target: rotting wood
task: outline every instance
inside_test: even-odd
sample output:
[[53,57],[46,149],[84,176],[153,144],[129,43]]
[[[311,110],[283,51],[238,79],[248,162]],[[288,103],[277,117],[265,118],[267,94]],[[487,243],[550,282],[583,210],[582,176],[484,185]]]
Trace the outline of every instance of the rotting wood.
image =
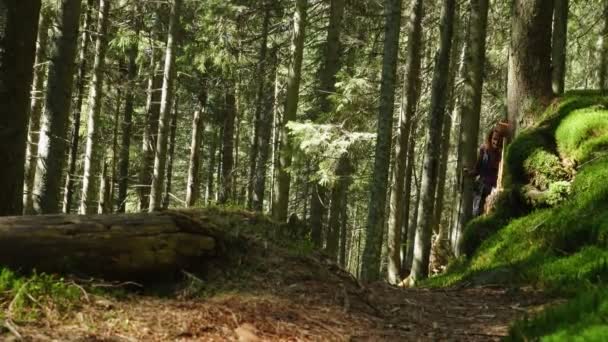
[[217,255],[222,245],[221,233],[213,224],[196,218],[186,219],[188,215],[171,212],[149,214],[81,216],[58,215],[11,217],[0,217],[0,265],[22,271],[55,272],[90,276],[113,280],[135,280],[156,281],[178,276],[183,269],[191,270],[203,268],[206,261]]

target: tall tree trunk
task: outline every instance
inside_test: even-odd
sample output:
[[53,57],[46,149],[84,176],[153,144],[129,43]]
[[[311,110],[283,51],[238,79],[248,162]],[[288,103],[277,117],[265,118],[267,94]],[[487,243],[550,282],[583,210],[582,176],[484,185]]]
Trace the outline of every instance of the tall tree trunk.
[[95,0],[87,0],[87,6],[85,14],[84,21],[81,32],[81,46],[80,50],[78,72],[76,82],[76,98],[75,107],[72,115],[70,149],[68,156],[68,169],[65,183],[62,213],[69,213],[72,207],[74,188],[74,179],[76,171],[76,166],[80,141],[80,130],[82,107],[85,92],[86,82],[86,77],[88,62],[88,55],[91,26],[92,26],[94,17],[93,12],[96,2]]
[[175,76],[175,57],[177,41],[177,35],[180,25],[180,15],[182,0],[174,0],[171,11],[165,59],[164,76],[160,110],[158,134],[151,187],[149,208],[150,212],[160,209],[162,197],[167,154],[167,143],[169,131],[169,118],[173,99],[174,89],[173,85]]
[[163,79],[158,74],[158,63],[156,60],[156,54],[152,50],[150,58],[150,69],[151,74],[148,83],[146,111],[146,120],[142,142],[142,161],[139,173],[139,211],[147,211],[149,207],[150,191],[150,186],[152,181],[152,177],[158,130],[159,117],[160,113],[160,103],[162,91],[162,83]]
[[21,215],[23,210],[23,196],[25,153],[27,139],[28,117],[34,63],[36,51],[36,36],[38,29],[38,22],[41,0],[32,0],[30,1],[4,1],[0,3],[0,128],[0,159],[4,164],[0,177],[0,216],[11,215]]
[[600,61],[599,68],[600,90],[604,91],[608,90],[608,0],[603,0],[603,12],[604,24],[602,32],[601,41]]
[[514,0],[511,24],[511,43],[509,59],[509,71],[507,96],[509,121],[513,124],[515,130],[527,127],[534,123],[540,113],[540,109],[552,99],[551,72],[551,28],[553,8],[553,0]]
[[102,170],[100,179],[100,183],[99,198],[97,212],[99,214],[107,214],[111,212],[111,183],[108,169],[110,168],[110,163],[106,160],[104,155]]
[[442,224],[442,218],[444,211],[446,184],[448,176],[449,155],[452,148],[451,136],[452,132],[453,115],[457,96],[457,77],[460,71],[460,54],[464,36],[461,31],[460,6],[456,4],[454,27],[453,45],[451,51],[450,64],[448,76],[447,107],[445,113],[440,148],[440,155],[438,177],[436,195],[434,208],[433,231],[440,235],[443,240],[447,237],[448,225]]
[[[403,219],[402,234],[403,240],[401,244],[401,266],[400,273],[401,277],[409,273],[411,266],[411,258],[407,259],[408,249],[407,247],[413,240],[415,236],[415,222],[410,223],[410,211],[412,199],[412,186],[415,169],[415,142],[414,138],[416,133],[414,127],[411,128],[410,136],[412,141],[408,144],[407,159],[407,163],[405,175],[404,195],[404,199],[402,204],[403,208]],[[412,249],[412,256],[413,254],[413,247]]]
[[224,99],[225,100],[224,125],[223,131],[222,172],[219,203],[224,204],[230,202],[234,196],[233,182],[234,164],[234,138],[236,109],[236,104],[235,87],[229,87],[226,91]]
[[28,129],[28,139],[26,151],[25,177],[24,190],[24,214],[34,214],[33,201],[33,190],[38,150],[38,145],[41,113],[44,99],[44,91],[47,67],[47,57],[48,34],[51,18],[51,10],[49,6],[42,6],[40,17],[36,53],[34,67],[33,82],[30,110],[30,115]]
[[287,221],[291,178],[289,170],[292,163],[294,144],[292,140],[289,136],[289,131],[286,125],[291,121],[295,121],[297,117],[300,87],[302,72],[303,55],[307,21],[307,14],[308,0],[297,0],[294,14],[292,40],[291,44],[292,60],[289,69],[283,119],[280,125],[280,139],[281,143],[279,155],[278,178],[276,185],[273,207],[273,216],[278,222],[283,222]]
[[[264,211],[264,203],[268,165],[270,154],[271,136],[273,117],[274,97],[264,94],[263,100],[263,109],[259,118],[258,126],[257,143],[258,149],[254,181],[252,209],[259,212]],[[278,47],[274,46],[268,59],[268,77],[277,75],[276,70],[278,66]],[[267,84],[270,84],[270,80],[266,80]],[[279,82],[278,79],[274,81]],[[266,88],[269,89],[268,85]]]
[[[345,0],[330,0],[330,13],[329,24],[327,30],[327,36],[324,49],[325,49],[319,76],[318,112],[313,113],[310,120],[317,121],[322,114],[329,113],[332,109],[332,104],[330,100],[330,95],[334,94],[337,75],[341,67],[340,56],[343,50],[341,40],[342,30],[345,8]],[[310,217],[309,224],[311,228],[311,238],[316,248],[321,248],[322,242],[323,220],[325,216],[327,199],[327,189],[322,185],[315,182],[311,187]],[[310,173],[315,173],[315,169]]]
[[439,165],[441,137],[447,99],[445,95],[448,88],[448,76],[449,70],[454,24],[456,0],[445,0],[442,9],[440,32],[440,47],[435,58],[435,68],[432,86],[430,115],[427,133],[427,142],[424,169],[422,176],[421,197],[414,250],[414,257],[409,279],[413,282],[426,278],[428,273],[432,234],[433,216]]
[[340,261],[341,250],[339,252],[341,227],[343,226],[343,222],[346,218],[344,214],[345,201],[347,196],[348,189],[351,183],[352,167],[349,154],[344,154],[339,159],[335,172],[337,178],[336,183],[332,189],[331,195],[330,214],[329,218],[327,242],[326,250],[328,255],[337,261]]
[[338,263],[343,269],[347,269],[348,259],[347,261],[348,244],[352,239],[352,230],[348,230],[348,191],[343,191],[342,196],[340,200],[341,205],[340,212],[340,217],[341,221],[340,226],[340,246],[338,258]]
[[387,270],[389,283],[396,284],[401,280],[401,232],[403,224],[404,208],[403,201],[407,153],[409,148],[411,127],[420,94],[421,54],[422,20],[424,15],[423,0],[417,0],[413,2],[409,25],[408,42],[408,59],[405,71],[396,141],[395,150],[395,162],[392,174],[392,184],[390,196],[390,208],[388,224],[388,265]]
[[208,165],[207,182],[205,194],[205,204],[208,205],[211,203],[214,186],[215,172],[216,166],[218,147],[220,135],[220,131],[215,123],[209,126],[209,148]]
[[563,94],[565,86],[566,65],[567,43],[568,13],[569,14],[569,0],[554,0],[554,13],[553,26],[552,49],[552,87],[554,94],[559,95]]
[[378,120],[377,137],[375,153],[375,160],[372,178],[366,235],[364,242],[364,264],[362,270],[362,277],[364,281],[374,281],[379,280],[380,276],[381,251],[384,228],[384,221],[385,207],[388,188],[388,181],[391,151],[396,75],[400,32],[402,0],[385,0],[385,15],[386,19],[385,28],[384,51]]
[[[114,210],[115,186],[117,182],[117,175],[118,157],[119,153],[118,148],[118,141],[121,112],[122,107],[123,93],[120,86],[116,91],[116,106],[114,114],[112,138],[111,158],[109,166],[109,172],[108,176],[110,180],[109,183],[108,210],[106,213],[112,213]],[[119,65],[119,69],[124,68],[124,61],[120,61]],[[120,81],[122,86],[126,85],[121,77]]]
[[137,60],[139,41],[139,30],[136,31],[136,41],[132,43],[127,52],[128,58],[127,77],[128,81],[126,89],[127,93],[126,92],[124,115],[122,123],[122,130],[119,165],[117,208],[118,213],[124,213],[126,209],[127,196],[129,180],[130,147],[131,145],[131,135],[133,123],[132,119],[134,111],[135,95],[133,90],[136,85],[137,73]]
[[98,27],[95,52],[95,59],[92,73],[93,76],[91,81],[88,108],[89,108],[87,134],[87,141],[85,153],[84,170],[82,182],[82,189],[79,212],[81,215],[95,213],[97,208],[94,202],[98,199],[99,183],[98,179],[101,160],[102,150],[99,145],[100,123],[100,119],[103,91],[105,59],[108,43],[107,30],[108,32],[109,14],[111,4],[109,0],[100,0],[99,7]]
[[207,96],[206,82],[202,84],[201,96],[199,96],[200,108],[196,110],[193,116],[192,127],[192,135],[190,151],[186,199],[186,207],[193,207],[200,196],[200,166],[201,164],[200,157],[202,150],[202,146],[204,127],[203,115],[207,104]]
[[175,150],[176,137],[177,121],[179,113],[179,103],[176,97],[171,123],[169,142],[168,155],[168,160],[166,170],[166,181],[162,205],[163,209],[168,209],[170,205],[170,200],[172,185],[172,179]]
[[416,165],[413,165],[413,180],[416,185],[416,190],[415,201],[411,206],[414,210],[409,220],[408,225],[407,242],[406,249],[404,270],[411,272],[414,256],[415,243],[417,232],[417,225],[419,214],[419,206],[421,199],[421,182],[422,178],[421,176],[423,169],[425,160],[423,156],[420,162],[420,167],[418,171],[415,169]]
[[41,214],[60,213],[60,195],[62,174],[65,162],[65,155],[67,147],[67,129],[72,99],[73,76],[75,65],[74,61],[76,55],[81,4],[81,0],[62,0],[58,12],[57,32],[52,43],[44,110],[42,114],[38,150],[37,166],[34,184],[34,210]]
[[[483,82],[483,74],[485,63],[485,52],[488,15],[488,0],[471,0],[471,12],[469,26],[469,37],[466,43],[464,66],[464,81],[462,95],[460,100],[461,130],[459,145],[461,149],[462,166],[471,170],[476,163],[477,157]],[[463,234],[459,234],[472,217],[473,201],[473,179],[469,177],[462,177],[460,187],[461,194],[459,208],[456,243],[454,247],[456,256],[461,254],[460,241]],[[459,169],[460,175],[464,171]]]
[[254,210],[254,202],[260,202],[254,198],[255,194],[256,175],[258,168],[257,164],[261,146],[259,145],[260,135],[260,131],[262,124],[267,97],[268,85],[267,76],[268,56],[268,38],[270,26],[271,12],[270,5],[265,4],[265,10],[262,28],[262,37],[256,74],[258,75],[258,80],[256,98],[256,104],[254,116],[254,130],[252,140],[250,155],[248,194],[248,207]]

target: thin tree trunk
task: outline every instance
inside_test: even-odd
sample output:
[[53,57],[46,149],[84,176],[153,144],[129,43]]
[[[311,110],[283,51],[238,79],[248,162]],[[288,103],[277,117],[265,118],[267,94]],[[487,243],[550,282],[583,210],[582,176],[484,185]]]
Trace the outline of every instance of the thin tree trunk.
[[403,224],[404,212],[403,198],[406,167],[406,154],[409,148],[411,128],[420,93],[422,20],[424,15],[423,0],[417,0],[413,3],[410,17],[408,39],[409,44],[408,51],[408,58],[404,78],[404,85],[402,91],[401,106],[395,148],[395,163],[392,174],[392,184],[389,201],[390,205],[387,240],[388,254],[388,263],[387,270],[389,283],[396,284],[401,280],[401,232]]
[[163,209],[168,209],[170,205],[170,199],[172,187],[172,180],[173,168],[175,153],[176,133],[177,125],[177,121],[179,113],[179,103],[176,97],[175,102],[174,109],[171,121],[170,136],[169,140],[168,159],[166,171],[166,182],[164,190],[163,202],[162,205]]
[[[110,180],[109,185],[109,194],[108,203],[107,207],[108,209],[107,213],[112,213],[114,209],[115,186],[117,182],[118,150],[118,138],[119,134],[120,118],[122,102],[122,90],[118,87],[116,97],[116,105],[113,125],[114,124],[112,136],[111,162],[109,168],[109,174],[108,176]],[[120,82],[124,81],[122,78]],[[122,61],[120,64],[124,64]]]
[[567,35],[569,7],[569,0],[554,0],[553,36],[552,39],[552,86],[554,94],[559,95],[563,94],[565,86],[566,65],[567,43]]
[[410,279],[413,283],[428,276],[429,261],[431,246],[433,218],[440,154],[440,147],[445,110],[447,100],[445,95],[448,88],[448,77],[452,44],[456,3],[456,0],[445,0],[442,9],[440,32],[440,47],[435,58],[435,68],[432,86],[430,115],[427,136],[424,170],[422,175],[421,198],[414,250],[414,258],[410,275]]
[[602,31],[601,39],[601,43],[599,71],[600,89],[604,91],[608,90],[608,0],[603,0],[603,11],[604,25]]
[[207,101],[207,96],[206,83],[202,87],[201,95],[199,96],[200,108],[194,112],[192,127],[192,137],[191,141],[188,174],[186,201],[186,207],[193,207],[200,196],[200,157],[202,150],[202,144],[204,128],[203,114],[205,110]]
[[107,214],[111,212],[111,183],[110,178],[108,174],[108,169],[110,168],[109,163],[104,157],[100,182],[99,198],[97,212],[99,214]]
[[267,99],[267,72],[268,38],[270,26],[270,19],[271,13],[270,6],[266,3],[262,29],[262,37],[256,74],[258,78],[255,113],[254,114],[254,129],[250,153],[249,177],[248,190],[248,198],[247,205],[250,209],[254,209],[254,202],[260,202],[254,198],[255,194],[256,179],[258,156],[261,146],[259,145],[260,135],[260,130],[262,126],[262,120]]
[[328,234],[326,250],[328,255],[338,261],[339,261],[342,254],[341,250],[339,250],[340,245],[341,229],[343,222],[346,218],[343,214],[348,191],[351,181],[353,170],[351,163],[350,156],[344,153],[339,160],[335,172],[337,180],[332,190],[331,196],[330,213],[328,228]]
[[338,259],[338,262],[342,269],[346,269],[348,261],[346,258],[348,250],[348,244],[352,239],[352,230],[348,230],[348,191],[342,192],[340,214],[341,218],[340,229],[340,247]]
[[[485,62],[485,54],[488,8],[488,0],[471,0],[471,13],[469,27],[469,37],[466,43],[463,88],[459,111],[461,116],[461,132],[459,144],[462,158],[462,166],[471,170],[475,164],[477,159],[479,129],[483,82],[483,73]],[[456,229],[457,235],[454,249],[457,256],[461,253],[460,243],[463,229],[472,217],[473,191],[473,178],[460,176],[461,180],[459,192],[461,193],[459,207],[459,220]],[[463,171],[459,169],[456,171],[463,175]]]
[[409,219],[408,228],[408,236],[406,250],[405,266],[403,267],[410,273],[413,263],[414,255],[415,243],[417,232],[417,225],[419,213],[419,206],[421,199],[421,182],[422,178],[421,176],[425,161],[423,157],[420,163],[420,168],[417,173],[414,164],[413,171],[414,169],[413,179],[416,185],[416,193],[415,202],[412,207],[413,207],[414,211]]
[[509,120],[513,125],[515,130],[528,127],[534,123],[538,116],[542,113],[541,108],[548,104],[552,97],[551,74],[551,28],[553,8],[553,0],[514,0],[511,24],[511,43],[509,59],[509,84],[507,94]]
[[4,164],[0,176],[0,216],[11,215],[21,215],[23,211],[23,194],[25,163],[25,152],[27,140],[28,116],[34,64],[36,51],[36,37],[38,29],[38,22],[41,0],[32,0],[30,1],[4,1],[0,3],[0,128],[0,159]]
[[87,5],[84,19],[84,23],[81,32],[81,45],[79,59],[79,64],[76,85],[76,98],[75,107],[72,115],[70,149],[68,156],[68,169],[66,177],[64,192],[63,205],[62,212],[68,214],[72,208],[76,169],[77,158],[80,141],[80,130],[82,107],[85,92],[86,82],[86,77],[88,62],[88,53],[91,27],[93,23],[93,12],[96,0],[87,0]]
[[68,145],[66,136],[72,99],[72,93],[77,45],[81,6],[81,0],[62,0],[58,12],[59,21],[57,27],[57,32],[53,41],[51,51],[44,109],[41,120],[40,137],[39,135],[37,165],[33,191],[34,195],[34,210],[40,214],[60,213],[60,195],[62,175],[65,162],[65,155]]
[[109,0],[100,0],[97,38],[95,52],[95,59],[92,73],[93,77],[91,82],[88,109],[89,108],[88,118],[87,137],[82,185],[82,191],[79,212],[81,215],[95,213],[97,208],[94,203],[98,198],[99,182],[98,178],[101,159],[102,150],[99,145],[100,124],[101,104],[102,106],[105,60],[108,43],[108,39],[107,35],[110,9],[111,4]]
[[444,211],[446,182],[448,177],[449,154],[452,149],[451,136],[453,119],[450,113],[454,113],[457,95],[457,86],[456,81],[460,71],[460,64],[461,60],[459,57],[463,40],[463,36],[460,29],[461,25],[461,21],[459,17],[460,11],[460,7],[457,3],[455,12],[453,45],[451,51],[448,83],[446,116],[444,116],[443,129],[440,147],[440,151],[439,169],[435,203],[434,208],[433,231],[438,234],[444,239],[448,230],[448,225],[442,224],[442,218]]
[[130,149],[131,143],[131,135],[133,123],[132,119],[134,111],[135,99],[135,95],[133,90],[136,85],[137,73],[137,60],[139,41],[139,30],[136,33],[136,40],[129,48],[127,52],[129,60],[127,70],[128,83],[126,89],[124,117],[122,123],[122,130],[119,167],[118,186],[118,196],[117,200],[119,213],[124,213],[126,209],[127,196],[129,180]]
[[164,76],[160,110],[158,134],[151,187],[149,208],[150,212],[160,209],[163,191],[164,177],[167,158],[167,144],[169,129],[169,120],[174,92],[175,64],[175,57],[177,41],[177,35],[180,25],[180,15],[182,0],[174,0],[171,11],[165,59]]
[[158,76],[158,64],[156,60],[156,55],[154,51],[151,52],[150,66],[151,74],[148,83],[146,111],[146,120],[142,142],[142,161],[139,173],[139,211],[147,211],[149,207],[150,187],[152,181],[152,177],[158,130],[158,126],[160,111],[160,103],[162,91],[162,77]]
[[222,183],[220,187],[220,196],[219,201],[222,205],[233,200],[234,196],[233,182],[234,164],[234,135],[235,127],[236,105],[236,99],[234,87],[230,87],[225,94],[225,106],[223,135],[222,168]]
[[[415,221],[410,224],[410,213],[412,193],[412,186],[415,170],[415,142],[414,138],[416,133],[414,127],[410,133],[412,141],[408,146],[407,159],[407,165],[405,174],[404,197],[402,205],[404,209],[403,212],[403,221],[402,236],[405,237],[401,244],[401,277],[407,274],[411,268],[411,258],[407,259],[408,253],[408,247],[409,245],[413,246],[413,240],[415,236]],[[413,248],[411,250],[413,256]],[[415,204],[417,205],[417,200]]]
[[36,54],[34,66],[33,85],[32,90],[28,131],[28,138],[26,154],[24,194],[24,214],[34,214],[33,201],[33,190],[36,167],[41,113],[44,100],[44,92],[46,76],[48,55],[47,51],[48,39],[48,33],[51,20],[51,11],[49,6],[43,6],[40,16],[39,25]]
[[279,154],[278,179],[274,203],[273,204],[273,216],[278,222],[283,222],[287,221],[291,176],[288,170],[291,166],[292,162],[294,146],[292,141],[289,136],[289,131],[286,125],[291,121],[296,121],[299,99],[299,94],[302,72],[303,55],[307,21],[307,14],[308,0],[297,0],[294,15],[292,40],[291,45],[292,59],[289,70],[283,119],[280,125],[280,137],[281,145]]
[[[345,0],[330,0],[330,15],[324,54],[319,75],[319,79],[318,112],[314,112],[311,116],[311,120],[318,121],[319,117],[323,114],[329,113],[332,109],[332,104],[330,100],[330,95],[334,94],[337,75],[341,67],[340,56],[343,49],[341,39],[343,22],[345,10]],[[322,185],[316,182],[312,185],[310,208],[310,217],[309,224],[311,228],[311,238],[315,247],[320,248],[322,244],[323,220],[326,215],[327,189]],[[315,169],[310,173],[315,173]]]
[[362,280],[367,281],[376,281],[380,279],[381,252],[384,228],[384,218],[386,203],[391,152],[396,75],[400,33],[402,0],[385,0],[385,18],[386,16],[382,77],[380,92],[380,100],[378,114],[378,125],[374,167],[372,177],[366,234],[364,242],[364,264],[362,270]]
[[214,186],[214,182],[216,165],[217,158],[216,157],[218,150],[218,144],[220,132],[216,124],[211,124],[209,130],[210,140],[209,147],[208,166],[207,183],[205,195],[205,204],[209,205],[211,202]]

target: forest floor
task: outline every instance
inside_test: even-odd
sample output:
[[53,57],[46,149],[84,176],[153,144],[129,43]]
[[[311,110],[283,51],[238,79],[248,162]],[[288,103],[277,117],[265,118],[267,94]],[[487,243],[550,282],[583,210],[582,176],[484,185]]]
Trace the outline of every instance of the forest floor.
[[77,304],[62,312],[48,308],[42,309],[36,319],[13,321],[12,332],[8,329],[0,330],[0,341],[16,340],[15,331],[26,341],[329,341],[419,341],[438,340],[461,341],[486,341],[499,340],[508,334],[509,325],[526,314],[540,310],[550,299],[532,290],[485,287],[434,290],[426,289],[403,289],[379,283],[364,286],[332,263],[322,257],[296,256],[278,248],[263,246],[248,249],[246,258],[238,258],[197,276],[187,273],[178,287],[172,284],[163,290],[122,291],[105,293],[91,290],[92,284],[77,287],[82,293]]

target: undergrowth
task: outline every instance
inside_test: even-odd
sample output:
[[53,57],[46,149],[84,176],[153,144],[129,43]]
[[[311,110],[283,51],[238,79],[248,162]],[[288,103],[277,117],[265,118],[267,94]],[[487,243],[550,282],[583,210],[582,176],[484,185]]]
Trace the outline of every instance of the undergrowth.
[[[599,340],[608,335],[608,289],[608,157],[608,99],[591,92],[570,94],[551,105],[543,115],[540,123],[522,132],[507,150],[507,165],[510,173],[511,189],[505,193],[495,213],[472,221],[465,230],[463,249],[470,258],[462,258],[452,263],[445,274],[429,279],[424,285],[436,287],[460,284],[482,285],[495,284],[510,286],[530,285],[556,295],[576,298],[566,304],[546,311],[539,316],[521,321],[512,327],[510,340],[534,340],[540,337],[548,341]],[[533,206],[522,198],[522,188],[531,186],[548,193],[549,200],[542,206]]]

